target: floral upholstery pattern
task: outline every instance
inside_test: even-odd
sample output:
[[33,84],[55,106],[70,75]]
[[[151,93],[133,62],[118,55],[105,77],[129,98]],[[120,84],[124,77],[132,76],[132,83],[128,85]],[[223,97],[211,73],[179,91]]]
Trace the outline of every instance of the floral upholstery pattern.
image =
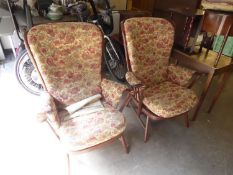
[[45,92],[44,92],[40,94],[40,103],[41,101],[40,111],[37,116],[38,121],[42,122],[48,119],[53,125],[54,127],[59,128],[60,126],[60,118],[59,118],[57,110],[56,105],[53,98],[49,93]]
[[[133,18],[129,19],[124,22],[125,46],[126,46],[132,71],[131,75],[128,75],[127,82],[134,84],[136,80],[134,78],[138,78],[137,82],[141,81],[145,88],[143,94],[144,98],[143,101],[143,105],[157,116],[165,118],[169,118],[177,116],[187,112],[195,106],[197,102],[197,98],[194,92],[186,87],[195,72],[186,68],[179,67],[173,64],[169,65],[169,59],[174,39],[174,29],[170,22],[169,23],[166,19],[150,17],[143,17],[139,18]],[[132,74],[136,77],[132,78]]]
[[124,22],[124,26],[126,42],[127,49],[132,71],[136,77],[140,79],[145,85],[149,85],[159,83],[167,80],[167,70],[168,62],[170,55],[174,39],[174,29],[171,23],[166,20],[158,18],[148,17],[141,17],[139,18],[133,18],[129,19]]
[[100,82],[101,84],[101,67],[102,51],[103,37],[101,32],[98,27],[92,24],[72,22],[64,22],[62,23],[54,23],[35,26],[28,32],[27,39],[33,58],[46,86],[46,89],[59,104],[66,106],[90,96],[101,93]]
[[[99,28],[92,24],[86,23],[69,22],[65,23],[58,23],[39,25],[34,27],[28,32],[27,39],[30,50],[36,67],[42,78],[46,88],[47,92],[44,99],[45,110],[41,113],[40,118],[42,122],[48,119],[59,136],[60,140],[67,146],[70,151],[77,151],[89,148],[93,146],[97,145],[121,135],[125,129],[126,123],[123,114],[111,107],[105,104],[103,110],[94,113],[85,114],[81,116],[70,116],[65,107],[97,94],[102,94],[107,103],[115,106],[118,104],[123,91],[127,88],[126,86],[107,80],[101,78],[101,66],[103,37]],[[59,119],[59,127],[54,127],[58,120]]]
[[196,104],[197,102],[197,98],[195,94],[192,90],[182,87],[174,83],[166,81],[158,85],[157,85],[146,88],[144,92],[144,97],[143,104],[145,104],[148,109],[158,116],[166,118],[177,116],[186,112],[193,108]]
[[181,86],[186,86],[190,83],[191,77],[192,79],[194,72],[195,74],[195,71],[182,67],[174,65],[175,64],[170,64],[168,67],[168,80],[169,80]]
[[128,83],[132,86],[139,84],[141,84],[141,81],[132,73],[134,72],[127,72],[126,75],[126,79]]
[[116,82],[110,81],[112,80],[103,79],[101,83],[102,90],[102,94],[104,98],[104,100],[107,104],[111,105],[111,106],[116,108],[119,104],[120,100],[121,97],[123,92],[127,89],[127,86],[122,84],[120,84]]
[[74,118],[71,120],[65,121],[61,123],[61,126],[58,131],[60,138],[61,142],[65,144],[67,148],[71,151],[83,150],[99,144],[109,140],[122,134],[126,127],[126,123],[124,118],[122,114],[114,109],[109,107],[106,107],[104,111],[102,111],[84,116]]

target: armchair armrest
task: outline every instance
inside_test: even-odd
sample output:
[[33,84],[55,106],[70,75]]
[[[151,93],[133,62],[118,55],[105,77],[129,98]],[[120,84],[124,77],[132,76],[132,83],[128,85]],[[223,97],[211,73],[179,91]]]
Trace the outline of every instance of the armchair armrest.
[[191,82],[193,76],[195,72],[196,71],[187,68],[172,64],[171,63],[168,67],[168,79],[173,82],[181,86],[188,86]]
[[102,90],[102,94],[104,98],[105,102],[109,104],[115,108],[117,108],[120,102],[120,100],[124,91],[127,89],[127,86],[110,80],[104,79],[103,79],[101,83]]
[[132,89],[131,90],[131,94],[135,99],[136,100],[139,102],[138,108],[137,112],[139,116],[140,115],[142,108],[143,97],[143,93],[145,88],[145,84],[144,86],[143,83],[132,73],[134,72],[127,72],[126,75],[126,79],[129,84],[130,85]]
[[54,127],[59,128],[60,126],[60,118],[59,118],[55,102],[53,97],[47,92],[43,92],[40,96],[40,110],[37,115],[37,119],[39,122],[43,122],[47,120],[49,120]]
[[181,65],[193,70],[197,71],[200,74],[207,74],[211,72],[213,72],[213,68],[212,67],[208,65],[203,63],[196,59],[191,57],[191,56],[183,52],[176,49],[174,49],[172,53],[172,55],[171,60],[172,60],[179,63],[179,65]]
[[136,86],[142,84],[142,82],[132,73],[134,72],[127,72],[126,75],[126,79],[130,86]]

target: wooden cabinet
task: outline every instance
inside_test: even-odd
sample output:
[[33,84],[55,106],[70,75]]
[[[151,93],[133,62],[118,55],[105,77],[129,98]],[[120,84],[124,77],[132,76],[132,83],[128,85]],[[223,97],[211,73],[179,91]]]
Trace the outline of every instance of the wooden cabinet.
[[200,7],[201,1],[202,0],[156,0],[155,4],[154,4],[155,9],[165,10],[169,8],[178,8],[182,9],[185,8],[194,9],[198,9]]
[[126,10],[127,4],[127,0],[109,0],[110,6],[114,7],[114,10]]
[[185,50],[192,50],[193,46],[194,46],[200,24],[202,14],[201,12],[200,14],[198,9],[201,3],[201,0],[157,0],[155,4],[154,5],[154,10],[153,15],[157,17],[160,17],[165,18],[169,20],[174,24],[175,30],[175,43],[174,43],[176,47],[182,48]]
[[133,9],[147,10],[152,12],[154,10],[154,6],[157,0],[132,0],[132,5]]

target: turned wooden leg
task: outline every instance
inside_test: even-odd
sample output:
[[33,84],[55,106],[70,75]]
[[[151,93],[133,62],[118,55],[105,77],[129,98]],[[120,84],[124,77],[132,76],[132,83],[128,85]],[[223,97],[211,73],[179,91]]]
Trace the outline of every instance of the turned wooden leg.
[[69,153],[67,153],[67,165],[68,175],[70,175],[70,160]]
[[211,35],[210,39],[209,37],[208,39],[207,46],[207,50],[205,56],[206,58],[208,54],[210,49],[211,49],[212,46],[214,41],[214,35]]
[[204,100],[209,89],[213,79],[214,75],[214,71],[210,73],[209,72],[207,80],[205,84],[205,86],[203,90],[199,101],[196,108],[194,115],[192,119],[192,121],[195,121],[198,113],[202,104],[203,104]]
[[198,52],[201,53],[202,51],[202,49],[204,45],[205,40],[207,36],[206,31],[203,35],[203,39],[202,39],[200,47]]
[[225,85],[231,74],[231,72],[227,71],[229,72],[224,73],[223,77],[219,79],[219,86],[214,97],[208,110],[208,112],[209,114],[212,110],[220,95],[222,91],[225,86]]
[[122,145],[125,150],[125,151],[128,155],[129,151],[129,148],[127,144],[123,135],[118,139],[120,140]]
[[189,116],[188,112],[184,115],[184,119],[185,125],[188,129],[189,127]]
[[131,95],[130,93],[132,92],[127,92],[127,94],[125,98],[125,99],[120,107],[119,106],[119,111],[122,112],[124,108],[128,105],[130,101],[132,96]]
[[148,129],[150,121],[150,120],[149,116],[147,116],[145,129],[144,138],[144,142],[146,143],[148,139]]

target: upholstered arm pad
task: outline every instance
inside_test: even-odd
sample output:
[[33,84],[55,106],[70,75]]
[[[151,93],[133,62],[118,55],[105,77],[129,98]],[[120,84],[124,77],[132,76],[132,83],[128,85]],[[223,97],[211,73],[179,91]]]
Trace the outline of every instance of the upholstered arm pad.
[[103,79],[101,83],[102,90],[102,94],[105,101],[106,102],[112,106],[116,108],[119,104],[122,94],[127,88],[127,86],[116,82],[110,81],[112,80]]
[[191,70],[187,68],[182,67],[172,64],[168,66],[168,79],[173,82],[181,86],[187,86],[190,82],[195,72],[196,71]]
[[132,73],[134,72],[127,72],[126,75],[126,79],[128,83],[132,86],[133,86],[143,83]]
[[40,106],[40,110],[37,115],[37,118],[39,122],[43,122],[47,120],[48,119],[54,126],[59,127],[60,125],[60,120],[57,112],[56,105],[52,96],[47,92],[43,92],[40,96],[40,101],[41,105]]

